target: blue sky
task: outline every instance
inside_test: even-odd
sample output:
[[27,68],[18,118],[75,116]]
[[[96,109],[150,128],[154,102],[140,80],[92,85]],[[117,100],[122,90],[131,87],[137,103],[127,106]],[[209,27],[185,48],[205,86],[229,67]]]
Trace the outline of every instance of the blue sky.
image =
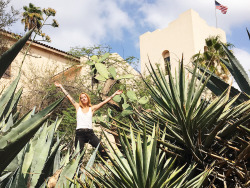
[[[50,36],[52,41],[49,45],[58,49],[66,51],[75,46],[86,47],[99,44],[110,45],[113,52],[117,52],[124,58],[130,56],[134,56],[140,59],[139,40],[139,36],[148,31],[152,32],[157,29],[162,29],[167,27],[170,22],[178,18],[181,13],[191,8],[197,12],[211,27],[216,25],[214,0],[123,0],[48,0],[11,0],[13,7],[22,11],[22,7],[29,4],[31,2],[36,6],[43,8],[51,7],[57,11],[55,19],[59,22],[60,26],[59,28],[44,27],[43,31]],[[228,14],[223,14],[218,10],[216,11],[218,23],[218,27],[223,29],[226,33],[227,37],[227,41],[235,45],[234,51],[236,56],[248,71],[250,68],[250,43],[246,31],[246,27],[250,28],[250,0],[218,0],[219,3],[228,7]],[[20,34],[24,33],[22,24],[16,23],[9,29],[13,32]]]

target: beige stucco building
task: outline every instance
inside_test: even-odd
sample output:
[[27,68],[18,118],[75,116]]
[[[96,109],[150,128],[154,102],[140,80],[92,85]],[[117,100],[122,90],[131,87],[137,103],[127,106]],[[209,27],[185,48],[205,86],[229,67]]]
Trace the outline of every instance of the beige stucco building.
[[[85,63],[89,60],[84,57],[79,58],[61,50],[54,48],[39,42],[34,42],[28,41],[23,49],[19,53],[10,66],[3,77],[0,80],[0,91],[10,84],[17,76],[19,71],[22,64],[21,73],[21,78],[18,86],[23,88],[23,96],[28,95],[31,90],[36,86],[41,83],[43,85],[42,80],[49,80],[51,85],[54,82],[52,81],[64,79],[66,81],[73,81],[76,79],[80,79],[83,81],[82,84],[85,84],[85,88],[91,86],[91,77],[90,73],[91,71],[90,66]],[[140,74],[132,68],[129,64],[127,64],[119,54],[115,53],[110,56],[111,61],[113,61],[113,65],[116,69],[118,75],[129,74],[127,73],[137,76]],[[0,30],[0,34],[4,40],[8,40],[8,48],[18,41],[14,34],[4,30]],[[30,46],[27,55],[24,60],[23,65],[22,62],[26,51],[29,44]]]
[[147,32],[140,36],[140,52],[141,70],[142,74],[146,73],[147,71],[146,65],[148,64],[149,60],[153,65],[160,64],[161,69],[165,70],[165,65],[164,58],[170,60],[171,70],[175,70],[176,67],[183,54],[184,60],[185,65],[189,64],[191,57],[195,54],[200,52],[204,53],[205,39],[210,36],[214,36],[219,35],[222,42],[226,42],[226,36],[225,32],[221,29],[210,26],[200,17],[198,13],[191,9],[183,13],[175,20],[168,25],[168,27],[161,30],[159,29],[152,32]]
[[[28,88],[32,87],[32,84],[40,82],[32,82],[37,81],[45,77],[51,77],[54,75],[64,71],[77,64],[80,64],[80,58],[75,57],[71,55],[66,52],[53,48],[47,45],[43,44],[39,42],[35,42],[31,43],[31,41],[27,41],[27,42],[23,49],[19,53],[10,66],[3,77],[0,80],[0,89],[4,88],[12,82],[16,77],[21,67],[21,78],[18,86],[23,88],[23,95],[26,95],[29,90]],[[12,46],[12,45],[18,41],[14,34],[3,30],[1,30],[0,33],[2,38],[8,41],[8,47]],[[27,55],[23,63],[24,55],[30,44],[30,46]]]

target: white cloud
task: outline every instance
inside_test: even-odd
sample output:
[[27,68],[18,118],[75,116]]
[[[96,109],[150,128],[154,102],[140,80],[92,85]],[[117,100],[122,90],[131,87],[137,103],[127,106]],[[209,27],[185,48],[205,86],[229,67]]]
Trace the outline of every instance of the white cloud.
[[[145,3],[141,4],[140,10],[144,16],[144,24],[148,24],[155,28],[162,28],[166,27],[168,23],[176,19],[178,15],[187,10],[191,8],[197,12],[198,12],[201,17],[206,20],[209,25],[216,26],[215,7],[214,1],[187,0],[165,1],[167,0],[157,0],[152,3]],[[217,19],[218,23],[218,27],[222,28],[224,30],[229,34],[232,28],[233,27],[238,26],[242,24],[245,24],[250,21],[250,0],[237,0],[239,1],[231,0],[220,0],[219,3],[228,7],[228,10],[227,14],[223,14],[218,10],[216,10]]]
[[[180,0],[174,1],[156,0],[155,2],[151,3],[142,4],[140,10],[143,14],[145,16],[144,23],[156,28],[163,28],[167,26],[169,22],[170,22],[178,18],[179,15],[183,12],[191,8],[193,9],[199,13],[199,12],[203,13],[208,11],[208,5],[212,3],[208,1],[190,0]],[[211,8],[215,8],[213,7],[211,6]]]
[[133,5],[137,4],[141,4],[147,2],[147,0],[115,0],[118,2],[122,4],[135,4]]
[[[233,49],[234,53],[235,57],[236,57],[245,70],[248,75],[249,79],[250,77],[250,53],[248,53],[248,52],[241,49],[235,48]],[[233,80],[233,86],[239,90],[240,90],[240,89],[235,80]]]
[[[12,0],[11,2],[15,8],[22,9],[23,5],[27,5],[31,2],[36,6],[44,8],[50,7],[55,9],[57,12],[55,19],[59,22],[60,26],[59,28],[54,28],[48,27],[44,28],[44,32],[48,34],[52,40],[51,46],[66,51],[71,47],[76,46],[89,46],[94,44],[109,43],[114,41],[118,43],[122,42],[126,43],[129,42],[123,39],[128,38],[132,41],[130,44],[132,49],[139,49],[139,35],[148,32],[146,28],[161,29],[166,27],[169,23],[178,18],[181,13],[191,8],[195,10],[210,26],[215,26],[215,8],[214,1],[208,0],[204,1],[198,0],[177,0],[173,1],[161,0],[70,0],[42,0]],[[250,23],[250,0],[217,0],[223,5],[228,6],[228,13],[225,15],[221,14],[219,10],[217,10],[218,26],[225,30],[227,34],[230,34],[232,28],[244,24],[250,28],[247,24]],[[20,23],[13,26],[12,31],[18,33],[23,32],[23,27]],[[134,11],[136,7],[139,11]]]
[[240,63],[243,67],[247,73],[250,78],[250,53],[241,49],[235,48],[234,50],[233,48],[234,54],[239,61]]
[[220,4],[224,3],[228,7],[228,11],[226,15],[224,15],[220,14],[219,16],[222,27],[226,32],[230,33],[232,28],[235,27],[245,24],[246,27],[249,22],[250,22],[250,1],[248,0],[240,0],[236,1],[232,0],[225,1],[225,0]]
[[[82,1],[74,0],[69,1],[67,0],[42,0],[44,1],[33,0],[32,3],[36,6],[43,8],[47,8],[49,7],[54,8],[57,12],[55,19],[57,20],[60,25],[58,29],[46,27],[45,26],[43,31],[51,37],[52,41],[50,45],[64,50],[68,49],[73,46],[77,45],[84,46],[89,45],[98,44],[107,39],[111,39],[120,40],[123,38],[123,34],[124,30],[128,30],[133,27],[134,23],[129,17],[127,13],[122,10],[115,1],[111,0],[86,0]],[[26,0],[25,0],[15,2],[14,7],[21,9],[24,5],[28,5],[30,1]],[[20,23],[18,27],[15,23],[16,28],[20,29]],[[12,29],[16,32],[16,29]],[[12,4],[14,1],[12,0]]]

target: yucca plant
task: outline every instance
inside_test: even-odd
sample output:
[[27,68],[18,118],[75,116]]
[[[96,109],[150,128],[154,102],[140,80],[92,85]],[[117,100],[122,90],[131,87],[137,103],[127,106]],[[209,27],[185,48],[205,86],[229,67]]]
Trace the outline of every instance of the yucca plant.
[[[211,76],[207,83],[207,88],[209,88],[216,96],[220,96],[226,89],[231,88],[229,94],[230,99],[231,99],[237,96],[237,98],[232,105],[236,106],[237,105],[241,105],[246,102],[250,100],[250,80],[246,72],[240,63],[234,55],[228,48],[228,47],[222,44],[223,49],[227,57],[227,60],[220,58],[221,62],[225,65],[230,72],[233,78],[239,86],[240,90],[237,89],[222,80],[214,74],[205,69],[201,67],[198,67],[201,72],[206,74],[206,76]],[[238,130],[236,126],[230,131],[225,131],[222,135],[233,138],[230,140],[223,143],[229,143],[237,147],[233,148],[232,152],[236,153],[230,157],[232,160],[233,164],[229,165],[229,168],[225,174],[225,177],[229,177],[235,167],[240,163],[241,160],[242,164],[247,166],[247,162],[249,158],[250,148],[249,139],[249,135],[250,129],[249,131],[250,124],[249,119],[245,124],[245,126],[239,125]],[[243,174],[240,172],[237,174],[239,179],[241,179],[241,181],[235,179],[235,182],[240,182],[241,186],[249,186],[249,181],[246,180],[249,179],[249,171],[250,169],[246,167],[244,170],[246,174]],[[241,117],[246,116],[250,113],[250,111],[248,110],[244,112],[243,111]],[[234,123],[236,119],[231,119],[230,123]],[[197,74],[197,77],[202,80],[201,75]],[[188,70],[192,73],[194,72],[191,69]],[[224,156],[224,152],[220,152],[223,154]]]
[[[247,160],[246,155],[240,155],[248,151],[247,136],[249,133],[249,123],[250,113],[248,113],[250,109],[250,100],[244,102],[236,106],[231,105],[236,101],[239,96],[229,99],[229,95],[230,89],[226,90],[218,97],[211,101],[207,100],[203,94],[206,84],[209,80],[209,77],[200,82],[196,77],[197,69],[197,64],[194,70],[191,79],[187,79],[183,65],[181,61],[179,70],[174,79],[171,70],[167,79],[161,70],[155,71],[152,66],[150,72],[152,79],[155,83],[155,86],[145,83],[150,90],[150,94],[156,103],[156,111],[147,112],[146,110],[142,113],[138,113],[139,121],[133,123],[135,129],[142,129],[145,123],[148,132],[152,132],[154,125],[158,123],[162,134],[166,134],[165,139],[158,142],[168,147],[165,151],[169,154],[168,155],[177,157],[179,161],[191,163],[193,161],[197,162],[200,168],[204,169],[208,165],[215,168],[218,177],[229,179],[233,176],[237,176],[237,180],[233,180],[232,184],[239,181],[244,177],[242,182],[246,183],[248,176],[244,169],[247,164]],[[241,139],[238,135],[244,131],[247,140],[240,141]],[[116,120],[126,131],[130,126]],[[244,161],[240,164],[235,165],[235,160],[240,157]],[[223,174],[229,173],[226,178]]]
[[109,157],[108,157],[110,161],[103,161],[104,164],[102,168],[89,170],[89,177],[93,179],[94,183],[97,187],[111,187],[120,188],[135,187],[142,188],[149,187],[147,188],[174,187],[201,187],[208,174],[210,173],[210,169],[194,176],[193,174],[195,167],[195,163],[187,167],[184,165],[180,167],[175,167],[175,158],[168,158],[163,150],[161,145],[157,143],[158,137],[158,133],[154,128],[151,135],[147,134],[145,128],[143,132],[137,132],[135,135],[131,127],[130,132],[130,136],[126,135],[124,131],[118,129],[120,144],[121,142],[121,148],[119,149],[111,144],[109,139],[107,144]]

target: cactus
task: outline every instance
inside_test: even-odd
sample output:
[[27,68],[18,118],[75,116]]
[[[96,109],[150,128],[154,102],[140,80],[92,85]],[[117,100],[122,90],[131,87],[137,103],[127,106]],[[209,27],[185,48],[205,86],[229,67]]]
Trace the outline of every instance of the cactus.
[[112,67],[107,68],[105,64],[102,63],[111,55],[108,53],[106,53],[99,58],[95,55],[91,56],[90,60],[85,63],[91,66],[93,66],[91,72],[93,73],[96,69],[99,74],[100,75],[95,76],[95,80],[96,79],[100,81],[106,81],[108,79],[112,79],[116,80],[127,79],[133,78],[134,76],[130,74],[119,76],[121,77],[117,77],[117,72],[115,68],[116,67],[110,66]]
[[137,103],[144,104],[148,103],[149,99],[149,98],[145,96],[141,98],[137,101],[139,102]]
[[105,65],[101,63],[96,63],[95,66],[99,74],[106,79],[110,78],[109,77],[109,73]]
[[137,96],[136,96],[135,92],[130,90],[131,91],[127,91],[127,95],[130,100],[132,101],[136,101],[137,100]]
[[115,67],[112,66],[108,68],[108,70],[111,75],[113,79],[115,79],[117,75]]

